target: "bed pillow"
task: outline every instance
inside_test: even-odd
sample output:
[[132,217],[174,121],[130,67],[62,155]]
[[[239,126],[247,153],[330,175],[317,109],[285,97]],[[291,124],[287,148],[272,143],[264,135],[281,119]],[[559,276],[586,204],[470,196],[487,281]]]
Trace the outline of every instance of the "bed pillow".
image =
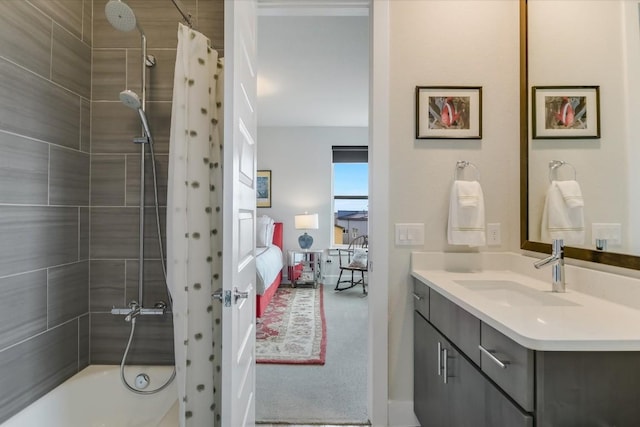
[[257,218],[256,223],[256,247],[263,247],[270,246],[273,240],[274,228],[274,220],[266,215],[262,215]]
[[275,220],[271,218],[269,218],[270,222],[267,228],[267,242],[266,240],[267,245],[265,246],[269,246],[273,245],[273,241],[275,230]]
[[354,253],[351,261],[349,265],[350,268],[367,268],[367,253],[366,249],[354,249]]

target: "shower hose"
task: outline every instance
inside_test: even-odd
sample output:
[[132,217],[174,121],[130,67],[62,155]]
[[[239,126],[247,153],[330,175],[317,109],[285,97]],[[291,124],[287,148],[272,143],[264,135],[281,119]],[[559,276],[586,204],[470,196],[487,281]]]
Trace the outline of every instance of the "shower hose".
[[[172,311],[173,304],[170,292],[168,290],[166,268],[164,262],[164,252],[162,242],[162,238],[160,221],[158,195],[157,172],[156,173],[155,156],[151,135],[148,135],[149,140],[148,145],[150,150],[153,179],[153,186],[155,206],[155,216],[162,269],[165,282],[165,286],[167,286],[168,304],[169,311]],[[120,366],[120,375],[123,385],[129,390],[134,393],[142,395],[150,395],[161,391],[170,385],[176,375],[176,369],[174,364],[172,374],[164,384],[153,390],[140,390],[130,385],[126,380],[124,371],[126,359],[128,355],[135,331],[136,317],[132,317],[130,321],[131,327],[128,341],[122,359]],[[142,150],[142,155],[145,155],[144,150]],[[144,285],[141,282],[140,286]]]

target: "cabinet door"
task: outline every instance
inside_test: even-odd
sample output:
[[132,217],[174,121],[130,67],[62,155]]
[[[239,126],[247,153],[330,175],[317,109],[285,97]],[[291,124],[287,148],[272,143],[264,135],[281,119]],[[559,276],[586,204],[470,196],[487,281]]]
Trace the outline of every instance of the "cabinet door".
[[466,427],[485,427],[485,384],[486,380],[476,367],[471,363],[450,345],[447,345],[447,351],[446,370],[448,375],[447,388],[449,394],[448,405],[450,422],[449,426]]
[[421,425],[432,427],[449,427],[448,419],[446,386],[443,381],[441,361],[439,357],[439,342],[441,349],[444,341],[436,331],[418,312],[414,311],[414,411]]

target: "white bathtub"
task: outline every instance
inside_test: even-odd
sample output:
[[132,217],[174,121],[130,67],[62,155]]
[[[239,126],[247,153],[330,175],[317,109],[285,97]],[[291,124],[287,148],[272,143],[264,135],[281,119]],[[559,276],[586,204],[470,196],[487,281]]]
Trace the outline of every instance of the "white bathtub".
[[[149,396],[135,394],[124,388],[120,380],[119,366],[101,365],[93,365],[86,368],[2,424],[1,427],[31,427],[35,426],[64,427],[178,427],[178,405],[175,379],[165,390]],[[127,366],[125,372],[129,384],[134,384],[135,376],[143,372],[150,376],[151,381],[147,389],[151,390],[162,385],[171,374],[172,366]]]

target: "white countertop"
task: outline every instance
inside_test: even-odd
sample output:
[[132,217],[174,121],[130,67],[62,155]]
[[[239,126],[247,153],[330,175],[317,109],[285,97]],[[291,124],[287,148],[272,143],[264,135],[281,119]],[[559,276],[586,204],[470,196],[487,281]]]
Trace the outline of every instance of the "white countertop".
[[[416,278],[495,329],[501,332],[521,345],[530,349],[546,351],[640,351],[640,310],[616,303],[568,288],[566,293],[551,293],[551,271],[547,269],[549,280],[545,281],[509,270],[449,271],[438,269],[412,262],[412,276]],[[526,303],[510,306],[496,297],[489,297],[457,282],[468,280],[491,280],[516,282],[541,293],[541,300],[562,305],[530,305]]]

